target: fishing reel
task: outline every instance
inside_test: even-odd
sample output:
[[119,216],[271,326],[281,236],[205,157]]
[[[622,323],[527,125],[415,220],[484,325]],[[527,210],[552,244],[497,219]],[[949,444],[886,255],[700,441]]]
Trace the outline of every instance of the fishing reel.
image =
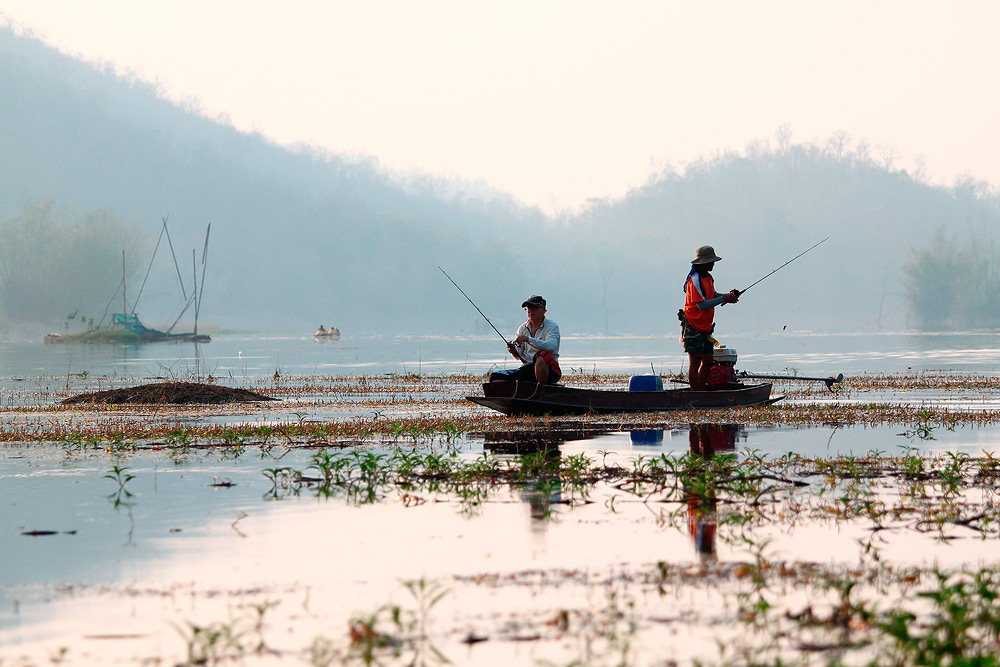
[[736,350],[725,346],[720,346],[713,351],[713,363],[710,367],[706,384],[709,389],[724,389],[735,380],[735,366],[737,359],[737,354]]

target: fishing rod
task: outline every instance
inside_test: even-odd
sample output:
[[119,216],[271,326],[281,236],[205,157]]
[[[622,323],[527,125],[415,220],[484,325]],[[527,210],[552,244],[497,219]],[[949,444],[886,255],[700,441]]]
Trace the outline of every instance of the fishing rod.
[[483,312],[451,277],[446,273],[442,267],[438,266],[439,269],[448,279],[465,297],[500,337],[502,338],[509,349],[513,349],[513,343],[507,340],[504,336],[493,324]]
[[829,237],[827,237],[784,263],[743,290],[739,292],[740,296],[752,287],[756,285],[786,266],[808,252],[817,247],[829,239]]

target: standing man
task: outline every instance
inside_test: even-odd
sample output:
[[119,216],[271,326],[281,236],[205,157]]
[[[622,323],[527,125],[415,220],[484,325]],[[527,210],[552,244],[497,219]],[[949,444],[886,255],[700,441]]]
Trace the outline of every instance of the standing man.
[[728,303],[736,303],[740,295],[739,291],[734,289],[723,295],[718,295],[715,290],[713,278],[710,274],[716,262],[722,259],[716,255],[713,247],[705,245],[698,248],[689,273],[684,283],[685,299],[684,309],[678,314],[681,322],[683,345],[690,359],[689,376],[691,390],[705,391],[714,352],[714,342],[711,336],[714,330],[714,308]]
[[558,362],[560,339],[559,327],[554,321],[546,317],[546,300],[540,296],[534,295],[523,302],[522,306],[527,312],[528,320],[519,327],[515,339],[507,345],[511,355],[523,363],[521,367],[511,370],[497,371],[490,374],[489,382],[518,380],[542,383],[556,383],[561,377],[561,371]]

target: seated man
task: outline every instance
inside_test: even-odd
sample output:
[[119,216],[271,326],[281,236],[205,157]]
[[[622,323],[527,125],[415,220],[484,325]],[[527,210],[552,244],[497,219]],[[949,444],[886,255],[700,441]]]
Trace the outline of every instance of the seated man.
[[529,381],[541,383],[556,383],[561,377],[561,370],[558,363],[560,336],[558,325],[552,320],[545,317],[546,309],[546,300],[539,296],[532,296],[521,304],[528,314],[528,320],[519,327],[515,338],[508,346],[509,353],[524,364],[517,369],[497,371],[490,374],[489,381]]

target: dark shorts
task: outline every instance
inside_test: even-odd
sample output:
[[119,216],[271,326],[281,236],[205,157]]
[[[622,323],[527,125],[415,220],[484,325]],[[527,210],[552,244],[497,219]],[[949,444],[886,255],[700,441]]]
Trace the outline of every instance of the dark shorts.
[[686,353],[699,355],[712,354],[714,351],[714,346],[709,337],[712,332],[703,332],[694,328],[688,323],[685,320],[682,324],[682,336],[684,349]]
[[[522,381],[537,382],[534,369],[534,362],[529,362],[516,369],[497,371],[490,374],[489,382],[504,381]],[[561,370],[558,364],[558,361],[546,352],[540,351],[537,355],[545,360],[549,368],[549,375],[547,383],[552,384],[557,383],[561,377]]]

